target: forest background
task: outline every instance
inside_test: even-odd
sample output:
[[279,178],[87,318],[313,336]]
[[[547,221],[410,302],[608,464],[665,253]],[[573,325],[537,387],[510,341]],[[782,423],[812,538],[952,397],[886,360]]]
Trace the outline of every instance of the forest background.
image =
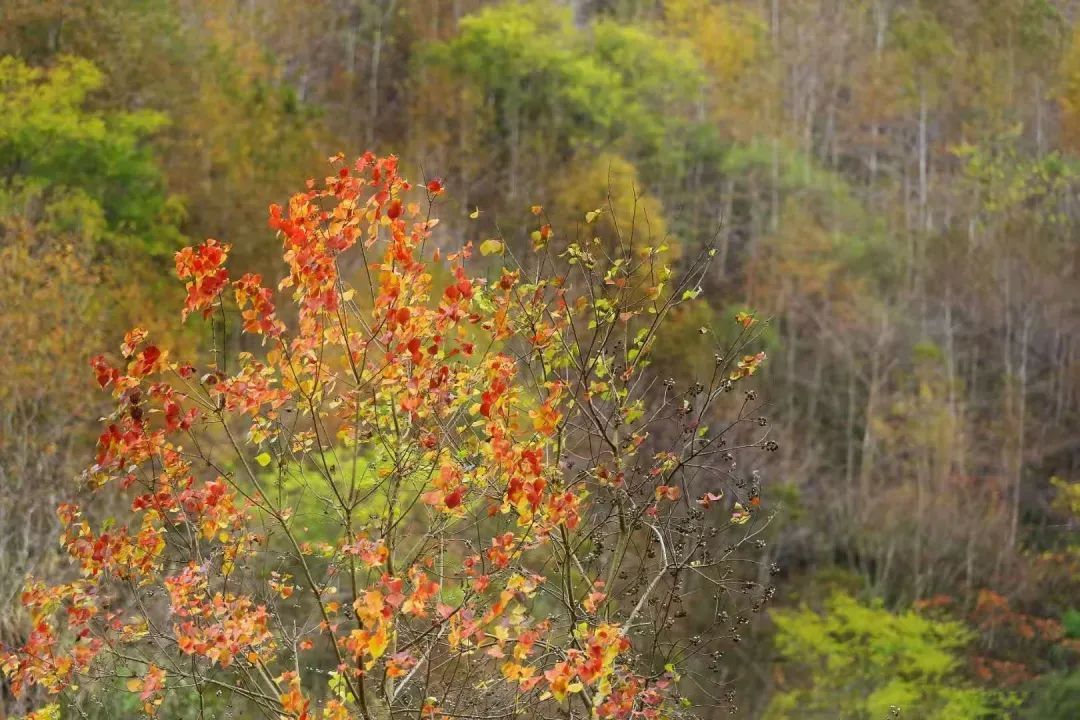
[[24,575],[48,571],[58,530],[53,509],[92,447],[95,408],[86,359],[135,323],[191,344],[208,339],[171,330],[178,285],[169,278],[174,250],[209,236],[231,242],[241,263],[273,275],[275,243],[265,213],[303,178],[323,175],[328,154],[393,151],[413,178],[443,177],[447,188],[436,238],[449,247],[503,233],[526,248],[529,207],[539,202],[567,233],[597,206],[638,203],[648,211],[650,229],[688,259],[710,246],[717,252],[696,310],[678,315],[655,359],[659,373],[689,378],[711,367],[716,339],[702,330],[751,306],[768,325],[762,337],[770,359],[759,377],[778,451],[753,459],[774,517],[757,561],[778,591],[771,615],[753,616],[710,668],[739,690],[738,717],[882,718],[896,704],[910,717],[983,717],[932,710],[959,689],[996,698],[1006,715],[1050,720],[1080,717],[1080,162],[1080,5],[1070,0],[591,0],[492,3],[475,0],[158,0],[93,2],[4,0],[0,13],[0,641],[21,633],[17,593]]

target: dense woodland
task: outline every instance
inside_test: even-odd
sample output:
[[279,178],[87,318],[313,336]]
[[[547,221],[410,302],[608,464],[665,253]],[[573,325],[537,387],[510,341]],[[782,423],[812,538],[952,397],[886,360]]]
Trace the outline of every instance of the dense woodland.
[[[740,456],[738,472],[771,516],[750,559],[756,583],[775,587],[768,609],[724,620],[737,629],[699,668],[730,690],[700,704],[699,717],[794,718],[1076,718],[1080,711],[1080,6],[1069,0],[588,0],[489,3],[476,0],[101,0],[1,0],[0,5],[0,557],[0,643],[17,642],[28,620],[18,601],[24,576],[60,572],[55,509],[92,453],[103,408],[87,360],[140,324],[165,343],[219,352],[246,347],[240,334],[177,324],[173,254],[183,245],[219,238],[246,267],[277,277],[280,243],[267,225],[267,207],[326,171],[328,155],[396,154],[410,179],[444,183],[433,242],[447,251],[496,237],[519,257],[534,252],[532,206],[541,204],[560,239],[629,217],[673,250],[676,276],[689,277],[704,252],[713,262],[695,281],[701,303],[675,307],[654,352],[652,371],[683,389],[707,381],[742,312],[753,311],[768,360],[753,379],[774,451]],[[686,602],[687,622],[672,630],[691,638],[713,609]],[[102,701],[97,717],[120,716]]]

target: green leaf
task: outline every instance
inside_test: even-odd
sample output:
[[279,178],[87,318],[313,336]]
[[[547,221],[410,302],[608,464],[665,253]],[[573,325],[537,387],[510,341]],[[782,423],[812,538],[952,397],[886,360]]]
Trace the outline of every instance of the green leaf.
[[701,287],[698,288],[685,290],[682,294],[681,301],[684,301],[696,299],[701,293]]

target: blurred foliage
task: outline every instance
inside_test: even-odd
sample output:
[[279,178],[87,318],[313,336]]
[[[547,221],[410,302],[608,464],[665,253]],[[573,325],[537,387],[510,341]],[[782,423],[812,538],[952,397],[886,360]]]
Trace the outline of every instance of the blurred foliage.
[[99,205],[107,231],[96,233],[115,243],[125,236],[135,239],[144,253],[160,255],[177,248],[181,237],[176,227],[184,212],[176,199],[165,195],[164,179],[145,139],[166,124],[165,115],[151,111],[101,113],[86,108],[87,96],[104,85],[105,77],[90,61],[62,56],[50,70],[33,69],[14,57],[0,58],[0,172],[10,184],[17,183],[47,197],[75,191],[79,196],[80,209],[69,214],[74,217],[86,211],[92,224],[95,213],[86,201]]
[[[903,715],[934,720],[970,720],[1008,717],[1007,710],[1014,703],[1007,695],[963,685],[961,651],[975,638],[961,623],[932,621],[914,612],[891,613],[879,603],[863,604],[850,596],[840,593],[833,595],[820,613],[808,608],[773,612],[772,617],[777,626],[776,644],[786,663],[807,668],[807,687],[787,689],[776,695],[765,714],[766,718],[828,718],[870,720],[888,717],[891,709],[902,709]],[[797,673],[791,672],[792,684],[798,684]]]
[[1058,674],[1046,676],[1035,685],[1031,702],[1024,710],[1020,716],[1026,720],[1067,720],[1080,716],[1080,673],[1074,672],[1070,674]]

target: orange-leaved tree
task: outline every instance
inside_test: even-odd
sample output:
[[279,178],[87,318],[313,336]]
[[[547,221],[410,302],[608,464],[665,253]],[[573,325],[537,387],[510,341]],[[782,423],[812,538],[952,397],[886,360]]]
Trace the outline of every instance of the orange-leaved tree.
[[337,173],[269,211],[289,270],[277,286],[289,307],[256,275],[231,276],[226,268],[229,245],[212,240],[176,253],[176,269],[188,292],[182,315],[204,318],[215,342],[202,364],[152,344],[143,330],[128,332],[115,359],[93,358],[96,381],[116,399],[82,483],[87,492],[119,494],[131,511],[121,518],[98,519],[92,509],[61,505],[62,547],[72,563],[67,578],[29,579],[21,599],[32,621],[21,646],[0,649],[10,706],[38,718],[103,712],[194,717],[350,718],[675,717],[721,701],[727,690],[709,688],[724,642],[736,641],[742,604],[757,609],[772,596],[767,574],[740,564],[763,524],[758,477],[735,467],[737,447],[771,448],[752,392],[731,392],[764,358],[740,349],[755,337],[755,320],[744,313],[732,321],[738,340],[716,353],[710,376],[688,384],[658,377],[647,365],[655,343],[679,341],[664,332],[664,319],[677,304],[694,302],[709,252],[676,273],[662,266],[663,250],[625,218],[616,240],[558,244],[539,206],[530,260],[517,262],[504,238],[447,252],[435,245],[433,211],[444,188],[437,179],[415,188],[398,174],[398,160],[367,154],[350,165],[332,157]]

